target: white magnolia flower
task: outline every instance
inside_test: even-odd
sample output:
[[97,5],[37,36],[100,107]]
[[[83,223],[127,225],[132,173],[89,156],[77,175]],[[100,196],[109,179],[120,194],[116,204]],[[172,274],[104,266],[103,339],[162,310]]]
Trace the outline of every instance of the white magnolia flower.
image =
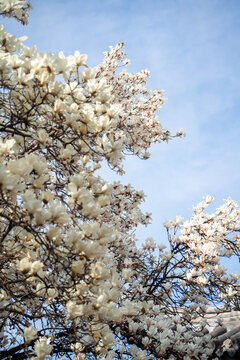
[[13,149],[11,148],[13,148],[15,144],[15,140],[13,139],[6,140],[5,143],[0,137],[0,154],[9,154],[13,153]]
[[51,339],[50,338],[42,337],[40,339],[36,341],[34,347],[34,351],[37,356],[38,360],[42,360],[46,357],[45,356],[51,353],[53,346],[51,345],[49,345]]
[[25,327],[24,330],[24,336],[26,344],[28,344],[33,340],[37,338],[38,331],[35,327],[31,326],[27,327]]

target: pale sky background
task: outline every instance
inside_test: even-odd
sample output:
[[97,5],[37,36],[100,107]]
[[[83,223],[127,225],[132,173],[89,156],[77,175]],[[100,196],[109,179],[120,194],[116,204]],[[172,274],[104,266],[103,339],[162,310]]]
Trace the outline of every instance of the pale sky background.
[[[152,224],[146,229],[141,227],[137,232],[138,237],[142,240],[151,235],[157,242],[165,242],[166,238],[162,224],[165,219],[180,215],[187,219],[192,215],[192,205],[201,201],[203,196],[209,194],[215,197],[214,207],[218,207],[224,198],[231,197],[238,202],[240,193],[239,187],[240,177],[239,165],[240,135],[239,109],[240,105],[240,2],[235,0],[89,0],[34,0],[34,9],[30,14],[30,25],[23,27],[12,20],[3,20],[7,30],[19,36],[28,35],[27,45],[37,44],[39,51],[58,52],[62,49],[66,56],[78,50],[89,55],[88,65],[93,66],[99,63],[108,47],[122,40],[126,45],[127,56],[132,61],[128,71],[136,72],[147,67],[150,71],[149,89],[159,88],[165,90],[168,100],[160,111],[159,118],[163,126],[169,128],[173,133],[183,127],[187,134],[186,138],[174,140],[168,144],[157,144],[152,147],[150,160],[144,161],[130,157],[126,162],[126,175],[120,178],[121,182],[133,184],[136,188],[145,192],[147,199],[143,206],[144,211],[152,212]],[[115,177],[105,170],[104,178],[111,180]],[[236,261],[232,267],[234,271],[239,271],[239,265]]]

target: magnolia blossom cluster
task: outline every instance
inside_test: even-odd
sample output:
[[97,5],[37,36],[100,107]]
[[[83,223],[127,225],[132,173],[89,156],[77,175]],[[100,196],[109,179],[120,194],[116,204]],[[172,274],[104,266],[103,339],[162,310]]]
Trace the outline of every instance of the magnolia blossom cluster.
[[[164,100],[162,91],[156,90],[150,93],[146,88],[147,70],[134,74],[128,73],[123,44],[119,44],[106,53],[103,62],[94,68],[87,67],[87,55],[77,52],[67,57],[61,52],[57,55],[50,53],[38,53],[36,46],[29,48],[19,39],[9,33],[1,25],[0,70],[0,133],[0,267],[0,317],[0,359],[7,359],[130,359],[207,360],[215,350],[206,329],[205,312],[208,304],[220,304],[228,308],[239,308],[239,279],[237,274],[228,274],[221,262],[222,256],[239,256],[239,227],[240,213],[236,203],[229,199],[215,214],[205,214],[204,210],[212,199],[208,197],[194,209],[194,217],[183,224],[181,216],[165,223],[170,243],[170,249],[149,237],[141,247],[137,246],[134,231],[139,224],[148,225],[151,214],[143,214],[140,208],[145,194],[119,182],[110,183],[98,175],[103,161],[120,173],[124,172],[121,160],[129,153],[145,158],[149,156],[147,151],[153,142],[169,141],[171,134],[160,125],[157,114]],[[1,0],[0,10],[3,15],[12,16],[25,23],[30,4],[22,0]],[[175,136],[184,135],[182,128]]]
[[28,22],[28,12],[31,8],[31,4],[30,1],[20,0],[1,0],[0,5],[0,14],[7,17],[13,17],[17,20],[21,22],[23,24],[27,24]]

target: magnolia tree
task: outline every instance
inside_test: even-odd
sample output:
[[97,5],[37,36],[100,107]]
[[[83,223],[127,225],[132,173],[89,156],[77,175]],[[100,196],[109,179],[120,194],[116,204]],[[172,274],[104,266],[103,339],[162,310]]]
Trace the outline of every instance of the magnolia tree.
[[[147,150],[153,142],[167,141],[172,135],[159,124],[157,113],[164,100],[162,90],[148,91],[146,87],[147,70],[132,75],[126,71],[127,60],[121,43],[106,53],[102,63],[92,69],[86,65],[87,56],[76,51],[72,56],[65,57],[63,53],[38,53],[36,46],[29,48],[23,44],[23,40],[7,33],[1,25],[0,76],[0,118],[0,203],[0,318],[0,358],[17,360],[30,359],[169,359],[200,360],[216,358],[204,315],[209,304],[219,307],[219,312],[239,308],[240,281],[237,274],[229,274],[221,264],[222,257],[239,256],[240,240],[238,233],[240,225],[240,210],[230,198],[213,215],[204,211],[213,198],[209,196],[194,209],[193,217],[184,223],[179,216],[165,224],[170,246],[158,245],[149,237],[142,246],[137,246],[134,231],[139,224],[148,225],[151,216],[142,213],[139,207],[144,198],[144,194],[118,182],[110,183],[100,178],[98,170],[103,162],[119,173],[123,172],[122,160],[129,153],[144,159],[149,157]],[[5,16],[11,16],[25,24],[31,4],[22,0],[0,0],[0,13]],[[184,135],[181,129],[175,136]]]

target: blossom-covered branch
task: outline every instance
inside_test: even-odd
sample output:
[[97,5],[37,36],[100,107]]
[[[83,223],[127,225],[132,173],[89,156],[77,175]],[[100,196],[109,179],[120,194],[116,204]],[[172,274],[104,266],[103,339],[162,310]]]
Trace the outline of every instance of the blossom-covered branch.
[[[143,214],[140,208],[145,194],[119,182],[110,183],[101,178],[98,171],[104,161],[114,170],[124,173],[122,159],[130,153],[144,159],[149,157],[148,150],[153,142],[168,141],[171,137],[184,135],[182,128],[173,136],[159,124],[158,112],[165,99],[161,90],[149,92],[145,84],[150,73],[146,70],[135,74],[128,73],[123,43],[118,44],[106,53],[102,63],[91,69],[87,64],[87,55],[76,52],[67,58],[64,54],[38,53],[36,46],[29,48],[20,39],[8,34],[1,25],[0,72],[0,134],[0,268],[0,331],[1,359],[125,359],[196,359],[205,360],[215,351],[203,317],[209,303],[228,308],[239,309],[239,278],[237,274],[228,275],[220,260],[225,256],[239,256],[239,208],[230,198],[215,214],[205,214],[204,210],[212,199],[208,197],[194,209],[195,213],[190,221],[183,223],[179,216],[165,223],[171,247],[166,249],[149,238],[142,247],[136,245],[134,231],[139,224],[148,225],[150,214]],[[0,3],[1,13],[26,23],[30,2],[6,0]]]

